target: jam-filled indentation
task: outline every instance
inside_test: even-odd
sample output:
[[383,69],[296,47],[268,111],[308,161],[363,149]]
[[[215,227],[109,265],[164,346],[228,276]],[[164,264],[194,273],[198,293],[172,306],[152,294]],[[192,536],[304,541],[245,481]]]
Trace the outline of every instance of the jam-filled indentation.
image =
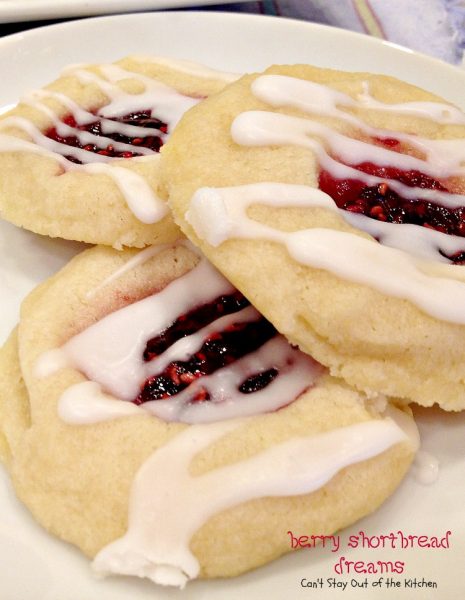
[[[79,124],[73,115],[66,115],[61,122],[76,131],[64,136],[57,131],[57,127],[52,127],[43,134],[50,139],[73,148],[79,148],[97,154],[113,158],[130,158],[143,155],[137,148],[146,148],[155,152],[159,152],[163,144],[163,136],[168,133],[168,124],[152,116],[152,109],[137,110],[119,117],[105,117],[105,121],[110,121],[124,125],[133,125],[147,130],[146,135],[128,135],[115,128],[110,128],[106,130],[99,115],[95,113],[95,121],[83,124]],[[128,144],[134,147],[134,151],[124,150],[119,150],[111,143],[82,143],[78,132],[88,132],[97,137],[108,138],[114,142]],[[80,160],[72,154],[65,157],[74,163],[81,164]]]
[[[410,188],[433,190],[447,193],[451,191],[442,182],[427,175],[417,170],[403,170],[393,167],[380,166],[367,162],[351,166],[359,171],[386,180],[376,185],[370,186],[363,181],[355,178],[340,179],[333,176],[329,171],[322,169],[319,175],[319,187],[332,198],[340,209],[363,215],[384,222],[402,224],[406,223],[418,225],[443,233],[458,236],[465,237],[465,207],[449,207],[421,198],[405,198],[391,188],[390,181],[398,182]],[[461,252],[455,255],[447,256],[452,262],[459,264],[465,261],[465,253]]]
[[234,313],[250,305],[249,301],[239,292],[237,291],[231,294],[221,296],[209,303],[204,304],[177,318],[171,326],[155,337],[151,338],[147,343],[143,355],[144,361],[149,361],[160,355],[178,340],[194,333],[214,320],[222,316]]
[[[275,328],[263,316],[255,320],[245,322],[232,320],[226,328],[208,334],[197,351],[193,352],[187,360],[176,360],[171,362],[160,372],[149,378],[143,385],[134,403],[139,405],[150,401],[164,399],[175,396],[201,377],[210,375],[218,370],[231,365],[243,357],[257,350],[264,344],[278,334]],[[171,326],[147,342],[143,357],[146,362],[154,359],[159,356],[178,340],[195,333],[202,328],[226,315],[238,312],[251,304],[237,291],[231,294],[221,296],[213,301],[198,307],[176,319]],[[240,393],[247,394],[259,391],[269,385],[279,374],[278,369],[271,367],[264,370],[245,377],[238,387]],[[192,402],[210,400],[210,396],[206,388],[200,387],[191,400]]]

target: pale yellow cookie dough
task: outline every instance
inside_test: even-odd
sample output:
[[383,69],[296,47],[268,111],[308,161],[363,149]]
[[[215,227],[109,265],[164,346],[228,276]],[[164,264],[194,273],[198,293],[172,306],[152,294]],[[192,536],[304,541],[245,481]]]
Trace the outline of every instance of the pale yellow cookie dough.
[[[333,117],[311,116],[294,108],[273,108],[255,97],[249,88],[258,75],[248,75],[187,113],[162,153],[162,170],[165,190],[177,221],[185,233],[209,258],[287,338],[330,368],[331,373],[368,394],[379,392],[430,407],[436,402],[446,410],[465,409],[465,327],[432,318],[406,300],[386,296],[372,288],[341,279],[326,271],[304,266],[291,259],[285,247],[278,243],[251,239],[229,239],[215,248],[197,236],[185,217],[193,194],[201,187],[223,187],[260,182],[279,182],[318,187],[318,166],[312,150],[297,145],[243,146],[233,142],[230,131],[233,120],[243,111],[264,110],[315,120],[347,133],[351,126]],[[270,68],[266,73],[286,75],[321,83],[354,97],[363,91],[363,82],[367,82],[372,97],[387,104],[412,101],[445,102],[430,93],[389,77],[362,73],[348,73],[298,65]],[[340,230],[370,238],[367,234],[353,228],[336,213],[320,208],[275,208],[268,206],[253,206],[248,213],[251,218],[284,232],[316,227]],[[412,132],[431,139],[465,138],[465,127],[460,125],[440,125],[432,120],[380,111],[357,108],[353,111],[369,125],[390,131]],[[425,262],[424,271],[444,276],[447,266]],[[465,283],[465,267],[447,270],[447,276]],[[465,188],[465,183],[456,180],[457,191]],[[198,152],[189,151],[194,144]],[[202,126],[208,116],[208,127]]]
[[[147,414],[82,426],[64,424],[57,415],[57,403],[61,393],[72,384],[86,379],[69,367],[43,379],[37,379],[34,368],[38,357],[45,351],[59,346],[72,336],[108,313],[162,288],[171,280],[192,268],[199,258],[185,247],[169,249],[101,287],[102,282],[134,255],[134,251],[117,252],[107,248],[98,247],[86,251],[74,259],[59,273],[34,291],[23,304],[19,329],[19,355],[14,350],[14,336],[4,349],[0,365],[2,385],[0,389],[1,429],[6,432],[6,395],[11,390],[12,398],[7,402],[30,407],[30,423],[11,447],[12,455],[8,464],[16,492],[40,523],[53,534],[78,546],[89,557],[123,534],[127,526],[129,492],[136,472],[151,453],[187,426],[176,423],[168,424]],[[343,469],[322,488],[314,493],[295,497],[282,497],[257,499],[231,508],[210,518],[193,536],[189,546],[201,565],[200,577],[234,576],[261,565],[291,550],[288,530],[319,534],[330,534],[372,512],[392,493],[403,477],[413,457],[411,442],[402,442],[373,458]],[[339,380],[324,374],[314,387],[288,406],[276,412],[250,417],[238,428],[199,454],[192,463],[192,473],[198,474],[244,459],[266,448],[295,436],[322,432],[381,417],[374,405]],[[18,382],[18,358],[25,382]]]
[[[179,236],[179,231],[169,214],[154,224],[145,224],[138,219],[128,207],[125,197],[112,178],[105,174],[81,172],[65,169],[53,158],[28,151],[11,151],[3,135],[12,135],[29,141],[31,137],[7,119],[21,117],[32,123],[41,131],[45,131],[53,125],[47,114],[25,101],[0,117],[0,217],[15,224],[40,234],[85,242],[109,245],[119,248],[126,246],[141,247],[153,243],[171,242]],[[129,75],[133,72],[165,84],[186,95],[203,98],[224,88],[225,79],[213,71],[204,75],[191,75],[181,65],[178,69],[173,64],[146,57],[129,57],[114,64],[130,72],[118,85],[126,92],[137,95],[144,91],[144,84]],[[108,103],[108,98],[95,83],[82,81],[72,73],[65,74],[44,89],[63,94],[85,109],[95,111]],[[111,165],[131,170],[141,176],[156,194],[158,184],[159,154],[144,158],[113,159]],[[40,101],[61,118],[71,112],[57,98],[45,98]],[[103,75],[98,64],[81,67],[92,74]]]
[[16,328],[0,350],[0,460],[8,465],[15,452],[16,448],[20,446],[23,435],[30,425],[29,399],[24,389],[24,385],[18,359],[17,334]]

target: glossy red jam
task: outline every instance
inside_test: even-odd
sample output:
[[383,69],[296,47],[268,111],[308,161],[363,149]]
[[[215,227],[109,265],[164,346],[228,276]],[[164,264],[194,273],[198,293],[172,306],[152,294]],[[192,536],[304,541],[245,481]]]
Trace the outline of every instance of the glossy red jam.
[[[374,186],[368,186],[361,180],[355,178],[351,179],[340,179],[333,177],[327,170],[322,170],[319,175],[319,188],[332,197],[339,208],[352,212],[358,213],[380,221],[394,223],[408,223],[418,225],[448,234],[465,237],[465,207],[450,208],[441,204],[418,198],[404,198],[392,189],[390,182],[395,181],[410,187],[447,192],[451,191],[442,182],[416,170],[407,171],[392,167],[384,167],[367,162],[352,166],[357,170],[377,177],[385,181]],[[465,258],[465,252],[449,257],[454,263],[462,263]],[[394,145],[394,139],[390,145]]]
[[[177,394],[186,388],[195,380],[233,363],[247,354],[253,352],[278,333],[275,329],[265,318],[261,317],[257,320],[244,323],[233,323],[224,330],[212,333],[204,340],[202,346],[188,360],[171,362],[164,370],[146,381],[134,402],[138,405],[148,401],[164,399]],[[188,313],[179,317],[174,323],[159,335],[148,342],[143,356],[145,361],[149,361],[161,354],[174,343],[181,338],[192,334],[213,321],[227,314],[233,314],[250,304],[239,292],[222,296],[207,304],[197,307]],[[246,395],[263,389],[278,375],[278,370],[273,367],[265,371],[254,374],[242,382],[237,389]],[[192,401],[204,401],[209,400],[208,392],[202,387]]]
[[[80,148],[101,155],[118,158],[129,158],[142,155],[136,148],[145,147],[158,153],[163,143],[162,138],[152,130],[157,130],[161,133],[168,133],[168,128],[167,124],[151,116],[152,110],[141,110],[118,117],[114,117],[109,120],[125,124],[135,125],[148,129],[146,136],[130,137],[119,133],[102,131],[102,122],[96,114],[96,120],[86,124],[77,124],[75,119],[71,114],[65,117],[62,122],[78,131],[87,131],[99,137],[103,136],[116,142],[120,142],[134,146],[134,151],[117,151],[111,143],[105,144],[88,144],[82,145],[77,135],[71,135],[64,137],[60,136],[55,128],[51,128],[45,132],[46,137],[74,148]],[[79,160],[72,155],[65,157],[71,161],[80,164]]]

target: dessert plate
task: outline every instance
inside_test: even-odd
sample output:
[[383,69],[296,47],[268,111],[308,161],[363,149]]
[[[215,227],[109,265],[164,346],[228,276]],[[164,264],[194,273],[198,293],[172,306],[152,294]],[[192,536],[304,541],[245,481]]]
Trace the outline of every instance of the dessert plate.
[[[170,9],[202,5],[219,4],[226,3],[230,0],[172,0],[95,0],[91,2],[83,0],[1,0],[0,5],[0,23],[63,18],[69,17],[88,16],[149,10]],[[237,0],[241,2],[250,0]]]
[[[380,599],[394,597],[451,600],[464,596],[463,561],[465,554],[465,522],[462,511],[465,500],[465,414],[447,414],[434,410],[417,410],[417,416],[423,439],[422,450],[435,456],[440,462],[438,481],[425,487],[411,473],[397,492],[379,511],[340,534],[339,547],[306,548],[238,579],[191,583],[185,592],[153,586],[150,582],[116,577],[103,580],[94,579],[88,562],[78,551],[45,533],[16,499],[5,474],[0,467],[0,597],[4,600],[82,600],[94,597],[103,600],[136,600],[184,598],[199,600],[208,595],[226,600],[236,598],[308,598],[310,594],[319,600],[331,600],[343,590],[345,599]],[[158,55],[196,60],[215,68],[237,72],[261,70],[273,63],[309,62],[319,66],[391,74],[430,90],[464,107],[465,72],[441,62],[363,35],[302,22],[269,17],[214,13],[172,12],[102,17],[46,27],[0,39],[0,71],[5,75],[0,91],[0,106],[3,110],[15,103],[20,95],[53,79],[69,63],[111,61],[130,53]],[[84,245],[43,238],[0,221],[0,344],[18,319],[20,301],[29,290],[59,268]],[[345,561],[373,563],[378,572],[373,574],[354,571]],[[418,537],[408,542],[408,536],[422,536],[423,545],[436,538],[448,547],[420,547]],[[403,562],[402,572],[393,572],[389,563]],[[291,532],[300,536],[312,532]]]

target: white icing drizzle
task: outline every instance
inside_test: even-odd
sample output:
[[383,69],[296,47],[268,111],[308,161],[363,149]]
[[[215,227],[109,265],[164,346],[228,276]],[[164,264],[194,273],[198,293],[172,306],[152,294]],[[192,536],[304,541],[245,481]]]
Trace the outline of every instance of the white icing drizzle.
[[437,458],[428,452],[421,450],[416,453],[414,462],[411,469],[411,472],[415,480],[424,485],[430,485],[436,482],[439,474],[439,462]]
[[[52,139],[45,136],[39,128],[30,121],[22,117],[10,116],[0,121],[0,131],[9,128],[16,128],[21,130],[28,134],[33,141],[19,149],[16,140],[27,141],[8,134],[2,134],[1,152],[29,151],[53,158],[68,170],[77,169],[77,168],[84,169],[91,157],[93,162],[109,163],[112,159],[108,156],[102,155],[90,152],[84,149],[72,147]],[[83,164],[79,165],[66,159],[65,154],[73,156],[79,160]],[[35,145],[38,147],[35,151],[30,147]]]
[[417,453],[420,446],[420,434],[418,428],[412,415],[399,408],[394,405],[387,402],[383,410],[379,411],[382,416],[391,418],[402,429],[409,441],[413,452]]
[[378,455],[397,443],[408,440],[408,435],[402,430],[403,422],[386,418],[364,422],[318,434],[293,438],[262,451],[246,460],[213,470],[198,476],[192,476],[189,471],[193,459],[198,453],[241,425],[242,420],[190,426],[153,453],[137,472],[131,493],[128,531],[124,536],[102,549],[93,562],[94,571],[101,574],[117,573],[149,578],[158,584],[182,587],[199,573],[199,563],[188,547],[194,533],[214,515],[228,508],[256,498],[303,495],[323,487],[342,468]]
[[173,344],[162,354],[155,358],[147,365],[146,378],[164,370],[171,362],[179,360],[184,361],[200,349],[204,340],[216,331],[223,331],[234,324],[240,324],[254,321],[259,319],[260,315],[256,309],[252,306],[248,306],[241,310],[216,319],[196,332],[188,336],[179,339]]
[[310,113],[333,117],[350,124],[372,137],[385,138],[393,138],[406,143],[426,154],[428,162],[441,170],[452,172],[465,160],[465,149],[462,139],[434,140],[406,133],[376,128],[369,125],[357,117],[338,108],[338,106],[353,108],[374,108],[379,111],[418,116],[434,120],[439,123],[461,125],[465,124],[465,114],[452,105],[440,103],[416,103],[408,102],[394,105],[380,102],[371,97],[368,92],[368,82],[363,82],[364,92],[358,96],[356,100],[341,92],[318,83],[281,75],[264,75],[254,80],[251,86],[252,92],[259,98],[272,106],[280,107],[288,106]]
[[379,110],[387,112],[399,113],[427,119],[431,119],[441,124],[465,125],[465,115],[461,110],[450,104],[435,102],[408,102],[397,104],[390,104],[381,102],[372,97],[369,92],[369,83],[365,81],[363,84],[363,92],[358,95],[357,99],[359,104],[366,108]]
[[[25,96],[21,101],[45,114],[61,136],[76,136],[83,147],[88,144],[106,147],[110,145],[118,152],[135,152],[158,162],[159,158],[156,152],[145,147],[112,140],[104,135],[100,136],[70,126],[62,122],[54,112],[43,101],[48,98],[58,101],[68,109],[78,124],[83,125],[96,120],[100,120],[103,135],[115,133],[133,137],[158,136],[164,143],[170,135],[153,128],[147,128],[114,121],[110,119],[142,109],[154,109],[159,119],[167,123],[170,133],[186,110],[197,103],[200,99],[185,96],[158,81],[113,65],[103,65],[100,69],[103,77],[85,70],[83,66],[68,68],[65,73],[85,83],[97,85],[108,98],[108,103],[93,115],[64,94],[47,90],[37,90]],[[26,151],[54,158],[66,170],[79,170],[91,173],[101,173],[112,178],[125,198],[129,208],[141,222],[151,224],[160,221],[168,212],[167,206],[154,192],[143,177],[130,169],[108,164],[121,158],[102,155],[82,148],[76,148],[49,138],[28,119],[11,116],[0,121],[0,129],[11,127],[18,128],[30,136],[33,143],[18,141],[15,136],[1,135],[0,152]],[[117,84],[126,79],[138,80],[145,88],[141,94],[127,93]],[[81,161],[81,166],[65,158],[71,156]],[[40,150],[32,149],[35,144]]]
[[119,278],[126,273],[139,266],[164,251],[170,248],[174,248],[181,245],[188,247],[190,250],[195,252],[194,247],[186,240],[179,240],[171,244],[158,244],[149,246],[142,250],[137,252],[133,257],[128,260],[118,269],[101,282],[98,286],[86,293],[86,298],[91,299],[100,290]]
[[[375,186],[389,181],[389,187],[402,196],[409,199],[417,198],[439,202],[452,208],[465,205],[465,196],[460,194],[450,194],[442,191],[408,186],[398,181],[367,174],[337,161],[328,154],[323,144],[317,140],[309,137],[309,133],[323,137],[331,148],[354,164],[366,161],[375,162],[377,156],[383,166],[398,167],[406,170],[417,168],[437,177],[461,174],[457,168],[451,172],[446,161],[442,161],[441,174],[436,166],[416,158],[371,145],[342,135],[329,128],[306,119],[262,111],[249,111],[241,114],[234,119],[231,129],[232,138],[237,144],[251,146],[278,145],[297,145],[311,149],[316,155],[321,166],[334,177],[340,179],[356,179],[368,186]],[[370,160],[372,152],[374,160]]]
[[[168,125],[170,132],[174,129],[177,123],[185,112],[200,101],[200,98],[195,98],[181,94],[163,83],[137,73],[123,69],[115,65],[108,64],[98,67],[106,80],[91,72],[80,68],[66,71],[68,75],[72,75],[85,84],[93,83],[98,86],[109,99],[109,102],[99,109],[98,114],[108,118],[121,116],[131,112],[154,107],[157,117]],[[146,86],[143,92],[135,94],[126,92],[116,84],[127,79],[134,79]]]
[[[128,168],[105,164],[109,158],[95,154],[96,162],[85,164],[75,164],[56,152],[56,145],[62,145],[46,137],[31,123],[18,117],[12,117],[0,122],[0,131],[3,124],[19,127],[29,133],[34,141],[44,138],[48,141],[40,145],[6,134],[0,134],[0,152],[28,152],[51,158],[60,164],[64,170],[94,173],[101,173],[111,178],[118,187],[123,195],[129,208],[140,221],[150,224],[160,221],[168,212],[168,208],[163,200],[157,197],[144,178]],[[86,150],[74,149],[73,154],[79,158],[80,152],[88,154]],[[151,160],[158,161],[160,156],[154,155]]]
[[[96,120],[96,115],[88,111],[82,107],[76,102],[69,97],[62,93],[50,90],[46,89],[36,89],[29,92],[21,97],[20,103],[25,104],[43,111],[49,118],[54,119],[57,117],[56,113],[43,103],[44,100],[53,100],[57,101],[66,108],[67,108],[79,125],[88,125]],[[105,121],[101,119],[102,126]],[[117,125],[124,125],[121,122]],[[64,122],[59,121],[60,124]],[[115,123],[111,121],[108,123]]]
[[124,417],[144,414],[144,410],[132,403],[117,399],[104,393],[101,387],[97,382],[91,381],[87,381],[68,387],[60,398],[58,405],[58,415],[66,423],[78,425],[85,425]]
[[[220,276],[206,260],[202,260],[194,269],[173,281],[158,293],[138,301],[110,314],[72,338],[62,346],[61,351],[75,367],[87,375],[89,379],[100,383],[106,391],[124,400],[132,400],[138,395],[140,384],[146,380],[145,366],[142,357],[147,341],[161,332],[173,323],[178,316],[203,303],[224,294],[231,293],[234,289],[229,282]],[[56,355],[54,350],[53,354],[45,353],[39,359],[36,373],[52,374],[59,366],[55,366]]]
[[447,276],[462,272],[460,267],[442,264],[439,277],[437,266],[435,277],[425,272],[420,261],[404,251],[383,246],[374,241],[342,231],[318,228],[289,232],[281,231],[257,222],[247,216],[247,208],[254,204],[265,204],[271,206],[321,206],[335,210],[335,206],[330,197],[317,189],[299,185],[268,183],[258,183],[227,188],[201,188],[193,195],[186,217],[199,237],[213,246],[218,246],[229,238],[263,239],[285,245],[292,258],[302,264],[326,270],[342,278],[372,287],[385,294],[408,300],[428,314],[444,321],[465,324],[465,283]]
[[[101,127],[102,134],[107,133],[116,133],[132,137],[145,137],[150,134],[165,140],[167,135],[155,128],[147,128],[111,120],[93,114],[85,110],[72,100],[63,94],[46,90],[36,90],[28,95],[21,98],[21,103],[26,104],[40,111],[48,117],[61,137],[72,136],[77,137],[81,145],[92,144],[99,146],[111,145],[116,150],[120,152],[136,152],[143,155],[154,155],[154,150],[141,146],[136,146],[126,143],[116,141],[103,135],[97,135],[85,130],[79,130],[61,121],[56,112],[40,100],[53,98],[68,108],[78,125],[85,125],[98,120]],[[93,152],[85,150],[89,154],[83,162],[92,162]]]
[[381,244],[402,250],[412,255],[430,260],[442,262],[449,264],[450,260],[445,256],[450,256],[460,252],[465,252],[465,237],[451,235],[417,225],[405,223],[403,224],[382,222],[368,217],[362,214],[353,213],[349,211],[339,210],[341,217],[356,228],[366,232],[378,240]]
[[[333,211],[338,210],[334,202],[319,190],[297,186],[266,183],[218,189],[204,188],[194,194],[186,216],[199,237],[216,247],[230,238],[260,238],[284,244],[292,257],[302,264],[327,270],[344,279],[373,287],[385,294],[409,300],[426,313],[441,320],[465,324],[465,310],[460,306],[465,300],[465,289],[456,266],[448,265],[435,266],[434,276],[426,272],[426,267],[416,257],[442,262],[451,262],[440,253],[450,255],[463,250],[465,240],[458,236],[450,236],[421,226],[389,224],[347,211],[339,211],[340,216],[353,226],[358,227],[389,247],[383,247],[370,240],[345,232],[317,228],[288,233],[265,226],[249,218],[246,211],[250,205],[259,203],[282,207],[291,206],[322,207]],[[389,182],[389,188],[408,199],[422,199],[453,208],[465,205],[465,195],[408,186],[397,181],[365,174],[349,165],[368,161],[386,167],[400,168],[404,171],[416,170],[438,178],[464,174],[465,146],[463,139],[429,140],[406,134],[399,134],[373,128],[354,115],[341,110],[338,106],[358,107],[369,106],[377,110],[393,111],[392,106],[370,99],[366,86],[361,98],[355,100],[329,87],[296,78],[273,75],[267,75],[256,78],[250,87],[255,95],[272,106],[296,108],[307,113],[333,117],[348,122],[367,134],[386,138],[392,136],[422,149],[426,156],[424,160],[350,138],[325,125],[311,120],[268,111],[249,111],[236,116],[231,127],[231,136],[236,143],[247,146],[298,145],[313,151],[320,166],[337,179],[356,179],[370,187]],[[465,117],[454,107],[438,103],[395,104],[395,114],[419,114],[423,117],[454,124],[462,124]],[[333,153],[348,164],[339,163],[328,152]]]
[[[79,370],[99,386],[73,385],[59,401],[60,417],[68,423],[86,423],[103,418],[108,408],[108,419],[121,415],[121,404],[110,405],[108,394],[127,402],[136,398],[145,381],[163,372],[174,361],[185,361],[201,349],[204,342],[216,332],[225,331],[231,326],[258,321],[261,315],[251,306],[216,318],[196,332],[179,339],[158,356],[146,363],[143,359],[143,352],[149,339],[161,333],[181,315],[222,295],[232,293],[235,289],[203,258],[194,269],[172,282],[160,292],[112,313],[72,338],[61,347],[42,354],[35,365],[35,375],[40,378],[46,377],[63,368],[70,367]],[[164,419],[191,423],[227,419],[277,409],[291,402],[314,383],[322,371],[322,367],[308,356],[291,347],[283,337],[277,335],[258,349],[246,355],[234,363],[193,381],[182,391],[171,398],[143,403],[143,409]],[[280,374],[262,390],[249,394],[240,393],[239,386],[250,377],[276,368]],[[139,253],[111,276],[115,277],[156,254],[155,247]],[[209,394],[210,400],[202,403],[194,400],[201,389]],[[89,414],[83,415],[83,408],[89,406]],[[107,394],[102,402],[102,389]]]
[[[314,383],[323,370],[322,366],[299,351],[290,347],[286,339],[281,336],[275,336],[256,351],[245,356],[231,365],[216,371],[212,374],[198,379],[168,402],[153,401],[145,403],[144,408],[165,421],[175,421],[189,423],[205,423],[257,414],[277,410],[293,400]],[[268,370],[271,365],[279,371],[279,375],[264,388],[249,395],[245,398],[238,388],[244,380],[253,375]],[[189,402],[202,387],[210,393],[210,401],[198,403]]]
[[[133,483],[130,502],[128,531],[124,536],[102,549],[93,561],[93,569],[100,574],[118,573],[150,578],[157,583],[182,587],[199,573],[199,563],[188,547],[192,536],[208,519],[221,511],[256,498],[302,495],[319,489],[343,468],[378,455],[398,443],[408,441],[415,451],[418,437],[413,419],[391,407],[387,418],[360,423],[320,434],[295,437],[264,450],[245,460],[196,476],[190,475],[190,466],[195,455],[244,423],[234,417],[275,410],[284,405],[275,399],[288,398],[286,404],[308,387],[321,372],[323,368],[290,346],[280,335],[265,343],[260,350],[237,361],[228,374],[224,368],[210,377],[220,380],[219,396],[204,404],[200,403],[202,415],[178,398],[174,410],[176,420],[199,423],[185,429],[152,454],[140,468]],[[167,326],[179,315],[204,301],[232,291],[231,286],[203,258],[193,270],[171,283],[156,295],[113,313],[69,341],[65,346],[42,355],[36,366],[35,376],[44,377],[68,366],[94,369],[102,351],[111,350],[97,368],[98,378],[69,387],[59,400],[58,413],[65,422],[85,425],[105,420],[142,415],[144,409],[104,393],[100,376],[110,369],[114,378],[132,376],[140,367],[140,356],[147,339]],[[244,413],[237,409],[228,394],[249,374],[269,368],[269,359],[283,373],[266,388],[246,400]],[[191,341],[181,340],[156,359],[160,369],[171,360],[188,355],[200,345],[199,334],[194,334]],[[116,276],[154,256],[157,249],[148,248],[115,272]],[[235,315],[241,320],[256,316],[255,309],[250,307]],[[218,329],[232,320],[228,315],[217,320]],[[208,335],[211,326],[205,326],[203,333]],[[146,316],[153,318],[146,328]],[[215,408],[204,410],[206,403]],[[215,410],[225,404],[225,411]],[[209,377],[202,379],[207,387]],[[211,423],[216,417],[223,420]]]
[[[369,234],[384,245],[399,249],[416,256],[449,264],[450,260],[437,251],[450,255],[465,250],[465,238],[451,235],[413,224],[397,224],[378,221],[363,215],[339,209],[333,199],[319,189],[296,185],[276,184],[250,184],[243,199],[267,203],[272,202],[274,206],[319,207],[338,212],[341,218],[351,225]],[[228,200],[228,207],[226,211],[215,189],[211,188],[203,188],[201,201],[194,201],[186,214],[187,218],[198,230],[201,237],[207,233],[202,234],[205,211],[200,205],[206,204],[215,222],[208,230],[208,238],[214,246],[234,235],[245,235],[232,232],[235,226],[233,221],[243,219],[245,205],[236,211],[232,202]],[[220,194],[227,193],[229,198],[230,193],[223,188]],[[196,217],[197,208],[203,216]]]
[[34,376],[39,379],[45,378],[62,369],[67,368],[72,366],[71,362],[65,352],[60,348],[54,348],[39,356],[34,366]]
[[[56,113],[43,103],[42,100],[49,99],[53,99],[59,102],[69,110],[78,125],[86,125],[93,122],[98,118],[103,133],[117,133],[131,137],[145,137],[148,135],[155,135],[163,140],[167,140],[167,135],[158,129],[149,127],[143,127],[136,125],[105,118],[100,115],[98,117],[94,114],[86,110],[70,98],[64,94],[46,89],[38,89],[26,95],[21,98],[21,103],[27,104],[44,112],[56,124],[58,131],[65,124],[57,118]],[[138,150],[147,150],[153,155],[154,151],[147,148],[138,147]],[[131,145],[131,150],[134,151],[135,147]],[[103,138],[99,137],[96,139],[100,140]],[[62,131],[69,131],[66,128]]]
[[[152,189],[144,177],[135,172],[124,167],[113,165],[105,165],[101,163],[92,163],[84,166],[85,172],[100,174],[109,175],[115,182],[125,198],[129,208],[136,217],[142,222],[148,224],[159,222],[162,218],[168,214],[169,210],[165,202],[155,195]],[[153,157],[157,163],[160,160],[158,155]]]

